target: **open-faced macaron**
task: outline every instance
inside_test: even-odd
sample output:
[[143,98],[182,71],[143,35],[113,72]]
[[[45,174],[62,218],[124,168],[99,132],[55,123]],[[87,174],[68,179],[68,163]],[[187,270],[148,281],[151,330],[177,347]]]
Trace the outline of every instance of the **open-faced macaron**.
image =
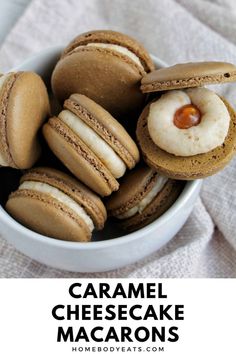
[[72,94],[77,93],[83,94],[92,99],[106,109],[118,119],[140,111],[145,97],[139,89],[140,81],[144,75],[154,69],[154,65],[148,53],[142,45],[132,38],[121,33],[108,30],[100,30],[98,31],[91,31],[77,36],[65,49],[53,72],[52,79],[52,89],[57,98],[62,102]]
[[27,172],[21,179],[18,190],[10,194],[9,198],[6,204],[6,210],[18,221],[25,226],[43,235],[64,240],[73,241],[90,241],[93,229],[102,229],[106,219],[106,210],[100,198],[78,181],[66,174],[54,169],[43,167],[45,168],[36,168]]
[[183,182],[172,180],[161,175],[147,166],[140,166],[126,175],[122,180],[119,190],[112,195],[108,200],[106,204],[108,215],[116,218],[124,229],[131,231],[138,229],[148,224],[163,214],[177,199],[183,187]]
[[[139,145],[146,163],[157,171],[171,178],[188,180],[206,177],[215,173],[223,168],[234,156],[236,147],[236,116],[234,110],[226,100],[211,90],[201,87],[172,90],[176,88],[223,82],[236,80],[236,67],[227,63],[205,63],[185,64],[159,70],[164,70],[159,78],[164,88],[168,87],[168,91],[148,104],[143,111],[139,119],[136,132]],[[155,89],[160,90],[156,80],[158,75],[158,71],[153,77],[153,88],[145,85],[151,85],[151,77],[143,82],[143,90],[150,92]],[[178,67],[183,76],[178,75]]]
[[132,169],[139,160],[139,152],[135,143],[122,126],[109,113],[96,103],[84,95],[76,94],[72,94],[69,99],[64,102],[64,110],[56,117],[50,118],[43,128],[43,134],[49,146],[54,153],[75,176],[96,192],[102,196],[108,195],[119,188],[119,184],[117,179],[123,176],[127,168]]
[[179,64],[169,67],[162,68],[157,70],[153,71],[144,77],[141,82],[141,90],[145,93],[163,91],[183,88],[196,87],[213,84],[219,84],[229,82],[236,81],[236,66],[230,63],[222,62],[211,61],[209,62],[194,62]]
[[11,167],[21,169],[31,168],[40,155],[41,149],[37,138],[37,134],[39,129],[50,112],[49,101],[47,90],[40,76],[32,72],[11,72],[0,76],[0,166]]

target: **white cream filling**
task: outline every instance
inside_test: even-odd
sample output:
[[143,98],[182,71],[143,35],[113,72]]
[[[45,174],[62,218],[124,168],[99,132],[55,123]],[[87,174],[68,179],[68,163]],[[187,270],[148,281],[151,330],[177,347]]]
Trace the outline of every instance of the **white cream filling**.
[[73,132],[80,137],[83,142],[94,152],[109,170],[115,178],[119,178],[124,175],[126,169],[126,165],[122,160],[110,146],[91,128],[85,123],[77,116],[68,110],[64,110],[59,114],[59,118],[67,125],[68,125]]
[[122,54],[127,56],[143,69],[144,69],[142,64],[138,56],[136,55],[131,51],[127,48],[119,45],[114,44],[102,43],[88,43],[87,45],[81,46],[79,47],[84,47],[88,46],[102,48],[106,49],[110,49],[114,51]]
[[88,227],[91,232],[93,231],[94,227],[93,221],[83,208],[71,198],[63,192],[56,188],[49,185],[45,183],[32,181],[25,181],[20,185],[19,190],[31,190],[40,192],[49,195],[71,209],[72,210],[80,217],[81,217]]
[[141,214],[143,211],[153,200],[162,189],[168,180],[169,179],[163,176],[158,176],[158,178],[152,189],[149,192],[137,205],[133,207],[129,210],[124,213],[117,216],[117,218],[122,219],[126,219],[131,217],[138,213]]
[[[230,116],[226,106],[216,93],[205,88],[194,88],[183,90],[174,90],[162,95],[160,99],[151,104],[148,119],[148,127],[149,133],[154,143],[162,149],[177,156],[191,156],[203,153],[206,153],[223,144],[228,133],[230,121]],[[192,103],[201,111],[201,123],[188,129],[180,129],[174,125],[174,115],[177,110],[183,106]]]
[[[0,91],[3,87],[3,86],[11,74],[9,73],[7,74],[5,74],[0,77]],[[3,166],[8,166],[8,163],[5,158],[4,154],[0,149],[0,165]]]

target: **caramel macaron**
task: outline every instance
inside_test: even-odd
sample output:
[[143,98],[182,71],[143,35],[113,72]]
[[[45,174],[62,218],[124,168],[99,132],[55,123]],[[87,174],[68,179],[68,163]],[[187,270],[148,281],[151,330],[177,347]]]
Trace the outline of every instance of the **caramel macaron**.
[[45,119],[50,113],[49,100],[46,87],[40,76],[32,72],[12,72],[0,76],[0,162],[0,166],[10,167],[20,169],[26,169],[32,167],[40,155],[41,151],[37,136],[38,131]]
[[[219,146],[206,153],[197,154],[192,156],[177,156],[164,150],[154,143],[153,139],[151,138],[148,126],[148,120],[151,103],[148,104],[143,111],[138,121],[136,133],[138,142],[144,159],[147,164],[154,169],[159,172],[170,178],[185,180],[191,180],[203,178],[214,174],[224,168],[235,155],[236,149],[236,116],[235,112],[228,102],[225,99],[221,98],[225,105],[230,116],[230,123],[228,133],[223,143]],[[174,146],[175,141],[171,142]]]
[[90,241],[94,229],[102,230],[107,216],[105,207],[100,198],[78,181],[66,174],[54,169],[43,167],[45,168],[36,168],[28,171],[21,179],[18,190],[10,194],[9,198],[6,204],[6,209],[12,217],[25,226],[43,235],[63,240],[72,241],[82,241],[80,242]]
[[220,62],[202,62],[198,63],[187,63],[161,69],[147,75],[142,81],[142,92],[157,92],[161,90],[167,90],[147,105],[143,111],[138,121],[136,132],[137,139],[145,162],[154,169],[170,178],[188,180],[203,178],[214,174],[224,168],[236,153],[236,116],[233,109],[224,97],[220,97],[213,91],[201,86],[205,84],[226,83],[236,80],[236,68],[233,64]]
[[180,194],[183,188],[183,182],[172,180],[161,175],[147,166],[140,166],[125,176],[118,191],[109,198],[106,204],[108,215],[116,218],[122,228],[126,229],[128,231],[133,231],[149,224],[163,214],[176,200]]
[[106,196],[117,190],[119,186],[117,179],[123,176],[127,168],[132,169],[139,160],[139,152],[135,143],[120,123],[113,118],[107,111],[86,96],[78,94],[73,94],[64,103],[64,110],[56,117],[50,118],[43,128],[43,134],[49,146],[54,153],[74,175],[94,191],[102,196]]
[[224,62],[219,62],[214,61],[210,62],[194,62],[179,64],[172,66],[159,69],[151,72],[144,77],[141,82],[141,89],[143,93],[163,91],[183,88],[196,87],[213,84],[218,84],[236,81],[236,66],[230,63]]
[[154,65],[148,53],[142,45],[132,38],[124,34],[118,32],[107,30],[99,30],[87,32],[76,37],[64,50],[52,74],[52,88],[56,97],[62,102],[72,94],[77,93],[84,94],[102,106],[118,119],[129,115],[137,114],[142,107],[145,96],[141,93],[139,88],[142,77],[154,69]]

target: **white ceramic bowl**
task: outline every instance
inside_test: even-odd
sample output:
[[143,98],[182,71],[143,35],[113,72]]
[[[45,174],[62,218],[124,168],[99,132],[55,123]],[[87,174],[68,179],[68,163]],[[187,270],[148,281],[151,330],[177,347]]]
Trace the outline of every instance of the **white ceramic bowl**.
[[[178,199],[167,212],[155,221],[138,231],[125,235],[109,222],[103,231],[94,236],[94,241],[90,243],[79,243],[63,241],[47,237],[36,233],[26,228],[17,222],[0,206],[0,225],[1,235],[17,249],[26,255],[44,264],[69,271],[88,272],[106,271],[119,268],[135,262],[157,250],[173,238],[183,225],[191,212],[201,187],[201,180],[195,181],[187,182],[183,191]],[[52,47],[38,54],[12,70],[31,70],[37,72],[48,82],[52,69],[62,49],[61,47]],[[157,58],[153,57],[155,64],[160,67],[165,65]],[[97,241],[100,237],[101,241]]]

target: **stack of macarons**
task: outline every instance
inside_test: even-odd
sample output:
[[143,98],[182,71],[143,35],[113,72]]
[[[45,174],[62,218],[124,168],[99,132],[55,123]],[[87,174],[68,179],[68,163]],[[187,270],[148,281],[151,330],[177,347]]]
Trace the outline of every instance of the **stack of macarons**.
[[[37,74],[30,72],[11,73],[0,76],[0,166],[26,170],[20,180],[18,189],[9,195],[5,209],[21,224],[43,235],[68,241],[90,241],[94,229],[102,230],[108,216],[128,232],[144,227],[167,211],[180,195],[186,180],[206,177],[222,169],[234,155],[236,147],[236,116],[228,101],[202,85],[236,81],[236,66],[220,62],[210,62],[179,64],[168,68],[154,70],[154,64],[146,49],[132,38],[119,32],[101,30],[84,33],[78,36],[65,48],[54,68],[51,79],[52,92],[62,107],[60,114],[52,115],[47,90],[42,80]],[[55,160],[60,161],[64,170],[41,166],[38,161],[44,139]],[[136,133],[130,133],[130,124],[136,127]],[[43,158],[48,153],[43,150]]]

